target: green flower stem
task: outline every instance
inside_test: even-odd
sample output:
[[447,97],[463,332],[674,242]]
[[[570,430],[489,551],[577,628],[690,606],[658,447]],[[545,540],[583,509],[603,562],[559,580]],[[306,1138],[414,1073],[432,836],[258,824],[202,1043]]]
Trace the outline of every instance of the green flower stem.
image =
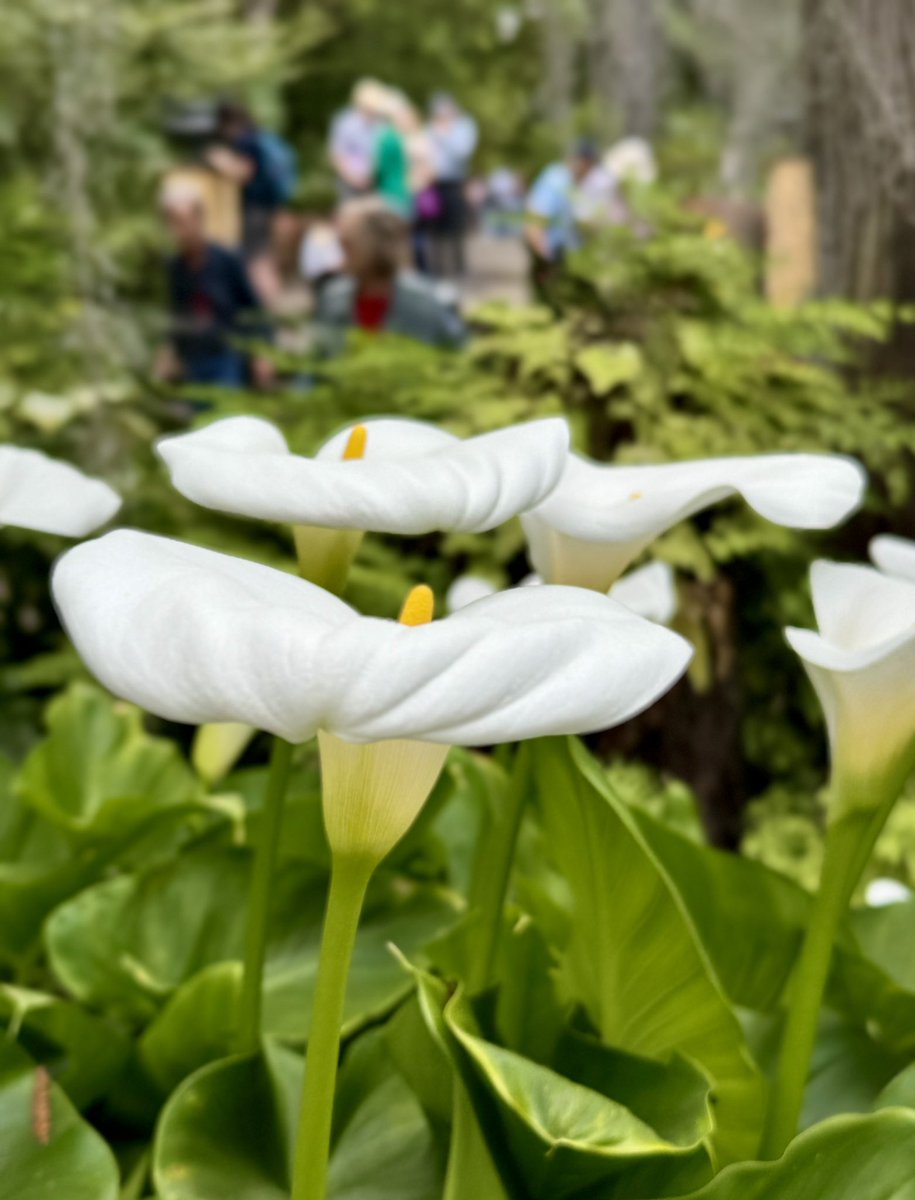
[[304,1086],[295,1151],[292,1200],[325,1200],[332,1126],[333,1108],[347,983],[359,920],[367,887],[375,866],[374,862],[360,858],[338,857],[334,859],[322,940],[311,1027],[307,1050]]
[[820,1011],[828,979],[837,934],[853,893],[860,879],[890,806],[881,804],[879,810],[854,810],[835,822],[828,830],[820,886],[805,939],[792,981],[789,1005],[775,1081],[770,1096],[766,1127],[763,1136],[761,1156],[767,1160],[779,1157],[797,1132],[817,1031]]
[[282,822],[284,804],[293,754],[293,745],[276,736],[273,745],[261,830],[256,852],[249,895],[242,988],[239,1013],[238,1045],[240,1053],[253,1053],[260,1046],[263,975],[267,940],[270,900]]
[[[480,917],[478,942],[471,972],[467,982],[470,993],[475,994],[485,990],[493,984],[501,944],[504,913],[518,841],[526,806],[530,776],[530,748],[523,743],[518,750],[504,805],[491,832],[483,830],[490,843],[485,859],[487,869],[479,880],[476,907]],[[478,862],[481,856],[478,849]]]

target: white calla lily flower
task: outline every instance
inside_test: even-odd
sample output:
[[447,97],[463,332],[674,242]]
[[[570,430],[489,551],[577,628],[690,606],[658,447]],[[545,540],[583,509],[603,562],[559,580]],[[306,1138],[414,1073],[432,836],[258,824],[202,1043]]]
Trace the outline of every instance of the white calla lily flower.
[[489,579],[472,574],[464,574],[454,579],[446,594],[445,601],[446,610],[450,613],[456,612],[479,600],[492,596],[498,593],[500,589]]
[[[463,440],[423,422],[392,418],[373,419],[335,434],[312,459],[291,453],[279,428],[254,416],[224,419],[193,433],[166,438],[157,444],[177,490],[198,504],[228,513],[301,526],[415,535],[438,531],[483,532],[538,504],[555,487],[564,468],[569,442],[568,426],[562,418],[543,419]],[[353,433],[358,433],[358,449],[353,452]]]
[[84,537],[111,519],[121,506],[121,497],[103,481],[88,477],[69,463],[53,459],[38,451],[6,445],[0,447],[0,524],[73,538]]
[[664,625],[669,624],[677,613],[678,597],[673,569],[668,563],[658,560],[628,572],[610,588],[609,596],[643,618]]
[[680,521],[731,496],[740,495],[755,511],[772,522],[794,528],[817,529],[833,527],[851,514],[862,501],[867,478],[861,466],[852,459],[832,455],[788,454],[763,456],[723,458],[644,466],[604,465],[571,454],[559,485],[538,507],[522,516],[533,566],[550,583],[572,584],[606,592],[625,569],[654,539]]
[[[609,596],[637,615],[660,624],[668,624],[677,613],[678,601],[673,569],[666,562],[654,561],[629,572],[610,589]],[[449,612],[454,612],[476,601],[495,594],[499,590],[488,579],[468,574],[456,578],[446,595],[446,606]],[[533,573],[523,578],[518,587],[528,587],[540,585],[544,582],[539,575]]]
[[915,764],[915,582],[891,577],[870,567],[819,561],[811,569],[811,584],[819,632],[790,628],[786,632],[789,643],[802,659],[823,707],[829,732],[837,800],[834,818],[852,808],[873,808],[898,791]]
[[893,535],[880,535],[871,540],[869,550],[871,559],[880,570],[890,575],[915,581],[915,541]]
[[[431,622],[431,592],[425,615],[406,624],[360,616],[342,601],[304,580],[254,563],[134,531],[118,531],[64,554],[53,573],[53,593],[63,622],[90,670],[113,692],[162,717],[187,723],[242,722],[299,743],[322,731],[348,760],[330,769],[342,782],[374,777],[372,801],[386,814],[375,823],[372,846],[347,844],[347,852],[383,853],[406,831],[427,796],[403,785],[405,756],[392,743],[485,745],[553,734],[581,733],[613,726],[643,710],[680,678],[692,650],[679,636],[641,620],[610,599],[575,589],[551,587],[511,590],[494,595],[440,621]],[[419,745],[413,770],[426,790],[433,766],[444,762],[444,754]],[[333,837],[334,788],[325,792],[325,814]],[[388,749],[361,755],[349,744],[386,743]],[[397,770],[397,786],[371,772],[379,765]]]
[[865,904],[870,907],[885,907],[910,901],[913,897],[912,890],[894,878],[876,878],[869,882],[865,890]]

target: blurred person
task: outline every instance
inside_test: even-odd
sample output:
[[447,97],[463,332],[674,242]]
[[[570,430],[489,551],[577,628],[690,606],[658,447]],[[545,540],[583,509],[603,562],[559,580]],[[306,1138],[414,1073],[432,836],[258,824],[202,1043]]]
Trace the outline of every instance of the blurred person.
[[616,177],[603,162],[596,161],[573,190],[573,205],[576,224],[581,234],[607,225],[619,223],[620,206],[622,202]]
[[433,273],[443,278],[459,278],[465,271],[465,240],[467,217],[464,189],[479,137],[477,124],[450,95],[441,92],[431,101],[428,134],[434,158],[435,183],[440,211],[430,225],[430,265]]
[[173,323],[169,345],[161,351],[155,368],[158,376],[168,380],[242,388],[250,377],[258,386],[267,387],[273,382],[272,364],[257,357],[250,359],[243,350],[233,344],[236,338],[265,338],[270,335],[260,301],[241,258],[236,253],[206,238],[203,195],[191,185],[175,183],[165,188],[159,205],[175,250],[167,263],[168,294]]
[[315,320],[324,337],[325,348],[332,353],[339,350],[349,329],[356,328],[371,332],[386,331],[436,346],[453,347],[462,344],[466,336],[465,326],[455,307],[444,302],[432,284],[407,269],[410,256],[409,224],[404,217],[379,197],[365,197],[347,201],[340,210],[338,228],[345,258],[346,276],[332,281],[322,290]]
[[525,240],[532,257],[532,280],[537,294],[543,296],[561,266],[566,254],[580,245],[580,235],[576,208],[578,188],[597,165],[599,155],[596,146],[589,138],[580,140],[567,160],[549,164],[537,177],[528,195],[526,207]]
[[373,99],[377,131],[374,146],[373,173],[373,184],[375,192],[393,208],[407,219],[412,219],[413,201],[410,183],[410,164],[404,127],[407,122],[408,101],[393,89],[382,86]]
[[362,79],[353,88],[350,104],[333,118],[329,138],[329,156],[337,179],[338,193],[340,201],[370,192],[374,182],[379,106],[383,108],[385,101],[383,96],[384,86],[374,79]]
[[394,92],[393,120],[403,139],[408,163],[408,185],[411,201],[414,258],[417,269],[424,273],[429,273],[429,260],[428,243],[431,226],[440,213],[441,207],[435,184],[435,158],[432,143],[419,111],[404,93]]
[[299,262],[300,273],[312,289],[317,304],[320,299],[320,294],[329,283],[343,274],[345,266],[345,255],[334,220],[327,215],[310,218],[301,244]]
[[485,232],[497,237],[516,237],[520,235],[525,202],[524,186],[520,174],[509,167],[503,166],[493,170],[488,176],[485,182],[485,193],[482,206]]
[[273,304],[280,295],[282,284],[273,253],[273,229],[276,216],[293,187],[294,164],[289,162],[284,142],[260,129],[246,108],[233,102],[225,102],[220,106],[218,120],[220,143],[207,152],[207,161],[217,171],[236,182],[241,188],[242,218],[242,251],[258,290],[266,302]]

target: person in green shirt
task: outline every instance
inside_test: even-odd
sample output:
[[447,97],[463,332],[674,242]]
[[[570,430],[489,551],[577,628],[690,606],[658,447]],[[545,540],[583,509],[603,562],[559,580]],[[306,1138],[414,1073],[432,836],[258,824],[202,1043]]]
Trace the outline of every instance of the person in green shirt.
[[375,143],[374,180],[376,193],[401,215],[409,219],[412,215],[413,198],[410,186],[410,161],[405,139],[399,127],[399,119],[404,99],[392,89],[385,88],[383,93],[379,94],[377,115],[380,122]]

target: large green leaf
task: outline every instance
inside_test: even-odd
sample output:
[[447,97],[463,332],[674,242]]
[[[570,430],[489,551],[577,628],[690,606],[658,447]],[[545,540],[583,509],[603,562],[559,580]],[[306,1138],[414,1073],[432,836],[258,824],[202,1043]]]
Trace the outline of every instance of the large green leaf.
[[145,1071],[163,1096],[167,1096],[187,1077],[207,1064],[230,1055],[237,1048],[238,1014],[242,983],[242,962],[220,962],[205,968],[180,987],[144,1032],[139,1042],[139,1057]]
[[[417,956],[426,942],[455,919],[454,909],[434,888],[422,888],[409,895],[383,893],[385,901],[371,905],[358,933],[345,1008],[344,1032],[347,1037],[389,1012],[412,986],[390,947],[395,946],[407,955]],[[208,1062],[233,1053],[241,978],[240,962],[215,962],[191,977],[176,990],[142,1036],[140,1054],[149,1074],[166,1095],[184,1078]],[[326,882],[322,877],[313,888],[307,885],[281,890],[280,936],[271,944],[264,985],[264,1030],[270,1036],[297,1044],[304,1043],[310,1026],[324,909]]]
[[0,1042],[0,1171],[2,1175],[2,1194],[16,1200],[110,1200],[117,1200],[119,1185],[117,1165],[111,1152],[100,1136],[81,1119],[62,1090],[40,1071],[15,1042],[3,1038]]
[[570,995],[583,1005],[604,1042],[635,1054],[663,1060],[679,1053],[702,1066],[713,1086],[716,1117],[715,1149],[725,1163],[754,1156],[763,1113],[763,1080],[751,1059],[738,1022],[728,1004],[679,892],[628,810],[613,797],[603,775],[578,742],[553,740],[535,746],[535,764],[548,843],[571,894],[573,914],[562,956],[563,981]]
[[631,809],[638,830],[675,885],[725,993],[733,1004],[758,1011],[770,1011],[778,1005],[795,963],[810,910],[811,898],[798,885],[755,861],[700,845],[675,833],[643,811]]
[[[511,1162],[499,1144],[494,1122],[488,1123],[485,1135],[467,1087],[471,1080],[464,1064],[454,1053],[454,1041],[448,1030],[444,1015],[449,993],[442,981],[403,962],[416,981],[415,1009],[420,1021],[412,1023],[406,1031],[401,1026],[402,1009],[387,1036],[401,1074],[410,1082],[426,1113],[434,1132],[446,1131],[443,1143],[448,1160],[443,1200],[521,1200],[520,1181]],[[421,1071],[410,1059],[411,1051],[423,1056],[425,1064]]]
[[84,1109],[104,1096],[124,1067],[131,1047],[125,1033],[114,1023],[93,1015],[78,1005],[46,993],[0,984],[0,1019],[34,1059],[49,1068],[72,1102],[79,1108]]
[[53,970],[70,993],[84,1003],[106,1008],[132,1020],[148,1020],[183,981],[209,964],[238,957],[242,943],[250,858],[247,851],[212,847],[188,853],[169,863],[158,865],[140,874],[120,876],[88,889],[56,910],[46,924],[46,942]]
[[[392,952],[392,945],[409,957],[415,957],[427,943],[452,925],[458,917],[451,898],[434,887],[421,887],[397,878],[389,881],[382,878],[369,898],[357,937],[344,1014],[344,1030],[348,1036],[369,1021],[385,1015],[410,989],[410,983]],[[310,903],[299,893],[292,892],[285,916],[286,936],[272,943],[265,976],[264,1016],[265,1030],[279,1039],[303,1043],[310,1024],[323,920],[326,884],[322,877],[318,890],[309,893]]]
[[[445,1022],[464,1061],[465,1070],[475,1078],[470,1095],[479,1097],[481,1089],[487,1098],[476,1109],[490,1141],[494,1134],[491,1123],[496,1119],[507,1153],[531,1200],[554,1200],[597,1194],[604,1198],[679,1194],[708,1178],[711,1170],[705,1142],[711,1130],[704,1086],[692,1092],[698,1102],[691,1121],[680,1124],[681,1142],[669,1141],[605,1092],[613,1089],[612,1063],[605,1058],[604,1092],[590,1088],[479,1037],[469,1003],[458,995],[444,1009]],[[649,1064],[645,1084],[662,1082],[657,1064]],[[683,1103],[672,1086],[667,1098],[672,1111]],[[633,1063],[629,1061],[630,1087]]]
[[[838,1115],[871,1112],[878,1096],[907,1060],[905,1056],[892,1052],[872,1038],[866,1029],[825,1008],[821,1013],[800,1122],[801,1130]],[[767,1073],[774,1074],[781,1045],[783,1022],[781,1016],[776,1017],[745,1014],[744,1025],[757,1058]]]
[[903,1107],[915,1109],[915,1063],[910,1063],[887,1083],[874,1102],[874,1107],[878,1109]]
[[[295,1120],[302,1079],[302,1060],[292,1052],[268,1043],[261,1055],[219,1061],[202,1069],[179,1087],[164,1110],[156,1139],[153,1170],[159,1200],[288,1200]],[[339,1091],[348,1098],[345,1119],[336,1121],[327,1200],[435,1200],[441,1189],[429,1128],[412,1093],[395,1074],[380,1074],[377,1062],[344,1064]]]
[[48,736],[29,754],[17,783],[18,792],[36,811],[71,833],[99,838],[121,832],[160,808],[191,803],[199,794],[199,785],[174,743],[148,735],[143,729],[140,711],[116,702],[99,689],[86,683],[76,683],[50,703],[47,712]]
[[915,993],[915,899],[901,903],[856,910],[853,914],[852,923],[855,934],[862,949],[868,958],[885,972],[899,987]]
[[[781,1007],[810,914],[812,897],[795,883],[756,862],[699,845],[679,836],[642,811],[632,812],[640,831],[674,883],[729,1000],[738,1007],[759,1012],[777,1012]],[[868,1030],[894,1052],[915,1049],[915,977],[910,968],[915,956],[915,904],[858,912],[840,933],[826,1000],[830,1007]]]
[[773,1163],[750,1163],[731,1166],[704,1188],[690,1196],[688,1200],[915,1200],[915,1113],[899,1110],[889,1110],[874,1116],[835,1118],[812,1129],[795,1140],[781,1159]]

